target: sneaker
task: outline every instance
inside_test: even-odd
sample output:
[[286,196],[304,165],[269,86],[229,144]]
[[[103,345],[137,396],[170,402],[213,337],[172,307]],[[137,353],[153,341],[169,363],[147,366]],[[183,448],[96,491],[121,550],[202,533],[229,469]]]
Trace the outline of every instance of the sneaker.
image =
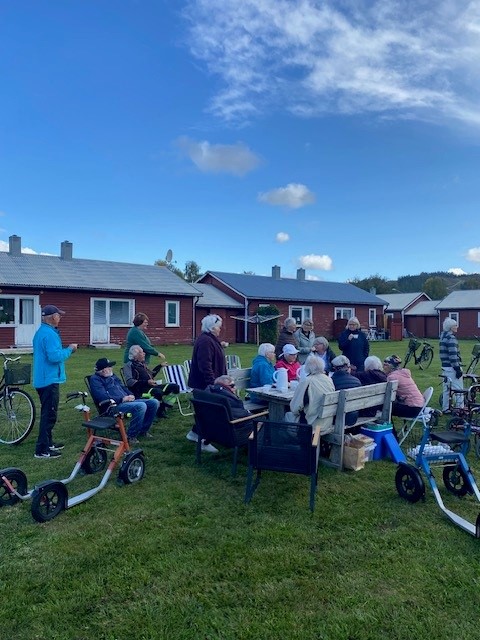
[[186,439],[193,442],[197,442],[198,440],[198,435],[194,432],[191,430],[187,433],[186,438]]
[[201,448],[202,452],[214,453],[218,453],[218,449],[216,448],[211,444],[207,444],[203,441],[201,445]]
[[47,452],[36,453],[34,454],[34,458],[40,459],[47,458],[57,458],[61,456],[61,455],[58,451],[54,450],[51,450]]
[[141,436],[139,437],[144,437],[148,439],[154,438],[154,435],[148,431],[139,435]]
[[63,449],[64,449],[64,443],[58,442],[59,443],[51,442],[53,443],[49,446],[49,450],[52,451],[59,451]]
[[134,437],[136,438],[128,438],[128,441],[129,445],[134,445],[139,444],[139,442],[138,438]]

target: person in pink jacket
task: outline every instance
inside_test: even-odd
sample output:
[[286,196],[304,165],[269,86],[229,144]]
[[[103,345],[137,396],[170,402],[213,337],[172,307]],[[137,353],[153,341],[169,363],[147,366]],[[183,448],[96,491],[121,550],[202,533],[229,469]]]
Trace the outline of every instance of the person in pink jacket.
[[411,371],[406,368],[401,368],[402,360],[395,354],[384,359],[383,364],[383,368],[388,381],[398,380],[398,384],[396,398],[392,405],[392,415],[400,417],[416,417],[419,412],[422,408],[424,403],[424,398],[411,376]]

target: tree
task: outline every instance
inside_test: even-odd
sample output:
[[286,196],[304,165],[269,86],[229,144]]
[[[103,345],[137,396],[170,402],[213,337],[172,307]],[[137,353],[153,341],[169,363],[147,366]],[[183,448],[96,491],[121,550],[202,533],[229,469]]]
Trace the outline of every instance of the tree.
[[181,278],[185,279],[184,273],[177,267],[174,265],[176,265],[176,261],[172,262],[168,262],[165,260],[159,259],[155,261],[154,265],[157,266],[164,266]]
[[202,275],[200,271],[200,266],[194,261],[187,261],[185,266],[184,277],[187,282],[192,283],[196,282]]
[[[260,343],[270,343],[275,345],[278,337],[278,323],[279,317],[271,320],[264,322],[259,325],[259,339]],[[265,316],[274,315],[279,315],[280,313],[279,309],[274,305],[268,305],[266,306],[259,307],[255,313]]]
[[459,288],[459,289],[466,290],[473,290],[480,289],[480,276],[478,275],[475,275],[471,276],[463,282]]
[[423,287],[423,291],[433,300],[440,300],[444,298],[447,294],[447,288],[444,280],[440,277],[429,277],[424,283]]

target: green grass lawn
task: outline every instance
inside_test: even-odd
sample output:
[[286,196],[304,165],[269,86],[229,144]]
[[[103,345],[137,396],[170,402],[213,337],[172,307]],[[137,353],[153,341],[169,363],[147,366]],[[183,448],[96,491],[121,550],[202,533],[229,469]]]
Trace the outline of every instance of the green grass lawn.
[[[194,465],[194,444],[184,438],[193,421],[174,410],[154,428],[155,438],[142,443],[146,457],[146,475],[139,484],[119,487],[113,479],[100,494],[43,525],[32,521],[29,502],[0,509],[1,560],[0,565],[0,640],[254,639],[297,639],[353,640],[478,638],[479,560],[480,542],[452,525],[440,512],[428,488],[425,503],[409,504],[399,498],[394,486],[395,464],[385,461],[371,462],[360,472],[340,472],[320,466],[316,510],[312,515],[308,508],[309,479],[285,474],[266,473],[250,505],[244,506],[246,455],[241,456],[237,478],[230,477],[231,451],[202,456],[202,466]],[[67,477],[86,439],[79,414],[63,401],[68,390],[84,389],[83,375],[92,372],[95,359],[106,356],[121,362],[123,351],[81,349],[67,361],[68,382],[62,386],[62,401],[55,438],[67,444],[59,460],[34,460],[35,431],[18,447],[0,447],[0,467],[16,466],[26,472],[30,486],[41,480]],[[440,393],[438,347],[435,342],[435,360],[425,373],[413,365],[412,373],[421,390],[431,384],[435,387],[435,404]],[[446,504],[474,521],[480,507],[471,497],[461,499],[445,495]],[[382,357],[395,352],[403,356],[407,346],[406,342],[371,342],[371,352]],[[161,346],[170,363],[182,362],[191,355],[191,347]],[[227,352],[240,354],[243,366],[249,366],[256,351],[255,345],[231,345]],[[87,476],[69,485],[71,495],[99,480],[98,476]],[[473,342],[461,342],[464,361],[468,363]],[[469,457],[474,472],[480,473],[480,466],[473,453]]]

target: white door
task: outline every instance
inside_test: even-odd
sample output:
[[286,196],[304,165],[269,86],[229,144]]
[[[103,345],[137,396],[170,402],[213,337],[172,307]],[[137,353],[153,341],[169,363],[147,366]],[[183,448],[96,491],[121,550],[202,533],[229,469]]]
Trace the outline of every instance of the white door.
[[40,322],[39,313],[39,305],[37,297],[19,297],[18,302],[18,313],[15,314],[18,319],[18,323],[15,329],[15,344],[17,347],[32,346],[33,339],[36,329]]
[[107,301],[103,300],[93,299],[91,305],[91,316],[92,320],[91,329],[91,344],[108,344],[110,340],[110,333],[109,326],[107,322]]

